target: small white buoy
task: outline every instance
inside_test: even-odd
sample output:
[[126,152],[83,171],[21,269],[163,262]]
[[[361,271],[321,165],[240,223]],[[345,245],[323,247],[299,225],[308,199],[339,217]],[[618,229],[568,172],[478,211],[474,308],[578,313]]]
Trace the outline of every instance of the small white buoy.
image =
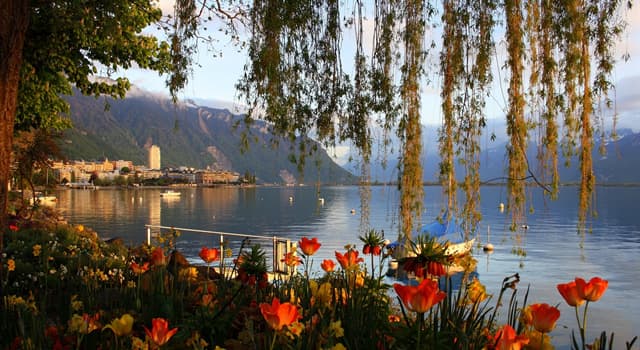
[[324,198],[319,198],[319,201],[321,205],[324,205],[324,200],[325,202]]
[[500,203],[499,205],[499,209],[500,213],[504,213],[504,203]]
[[525,224],[524,224],[520,226],[523,228],[521,229],[528,230],[529,228],[529,226]]
[[291,195],[289,198],[289,202],[293,202],[293,198]]
[[357,213],[356,212],[356,210],[355,209],[351,209],[350,213],[353,214]]

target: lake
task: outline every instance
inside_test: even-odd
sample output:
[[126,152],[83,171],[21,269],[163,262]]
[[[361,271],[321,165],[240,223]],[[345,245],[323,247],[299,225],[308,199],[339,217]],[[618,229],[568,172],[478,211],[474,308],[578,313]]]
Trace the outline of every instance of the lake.
[[[563,349],[568,344],[570,331],[577,328],[574,310],[567,306],[556,289],[556,284],[569,282],[577,276],[588,280],[596,275],[609,281],[609,287],[601,300],[590,304],[587,337],[593,339],[602,331],[615,331],[615,349],[622,349],[625,341],[640,333],[640,207],[640,187],[598,187],[596,193],[597,218],[588,224],[588,232],[582,236],[577,233],[577,191],[575,187],[562,187],[558,201],[544,200],[538,188],[531,188],[530,210],[524,222],[529,228],[515,233],[509,231],[510,215],[498,211],[499,203],[506,203],[506,187],[481,188],[481,207],[483,218],[479,229],[481,245],[487,242],[487,233],[496,250],[491,254],[486,254],[477,246],[473,253],[478,262],[476,272],[480,280],[496,298],[503,278],[517,272],[521,276],[518,295],[522,296],[530,284],[529,303],[543,302],[558,306],[562,314],[552,340]],[[343,251],[346,244],[356,244],[360,250],[362,246],[359,240],[361,219],[359,187],[310,187],[204,188],[179,189],[181,196],[176,198],[160,198],[161,189],[109,190],[62,190],[57,192],[57,207],[70,222],[83,224],[94,229],[103,237],[119,237],[129,244],[138,244],[146,240],[145,224],[158,225],[247,234],[285,237],[295,241],[304,236],[318,238],[323,245],[314,259],[314,267],[318,268],[322,259],[334,258],[334,250]],[[396,186],[373,186],[371,190],[369,221],[371,229],[384,230],[387,239],[396,240],[398,229],[399,195]],[[219,238],[184,232],[178,242],[178,248],[191,259],[196,259],[202,245],[215,246]],[[439,213],[443,202],[440,187],[425,187],[424,222],[431,222]],[[514,254],[514,250],[523,250],[527,254]]]

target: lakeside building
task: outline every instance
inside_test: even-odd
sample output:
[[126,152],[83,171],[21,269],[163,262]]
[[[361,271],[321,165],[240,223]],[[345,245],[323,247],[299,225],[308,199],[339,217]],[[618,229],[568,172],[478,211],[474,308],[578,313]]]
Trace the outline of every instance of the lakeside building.
[[228,171],[220,171],[202,170],[195,172],[195,183],[199,185],[210,185],[224,183],[236,183],[239,181],[240,177],[239,173]]
[[[202,170],[191,167],[182,166],[177,168],[168,168],[164,169],[152,168],[142,165],[135,165],[132,161],[124,160],[110,161],[107,158],[103,161],[86,161],[82,160],[65,162],[61,161],[52,161],[52,169],[57,182],[62,184],[69,183],[90,183],[94,178],[113,181],[121,177],[125,178],[136,177],[139,179],[156,179],[165,177],[181,183],[195,184],[201,186],[207,186],[219,184],[227,184],[238,183],[241,177],[239,173],[228,170],[212,170],[208,169]],[[158,166],[159,158],[159,147],[153,145],[149,152],[149,158],[150,164],[155,162]],[[130,173],[121,173],[122,168],[128,168]],[[156,150],[152,151],[154,146]]]
[[151,145],[148,150],[148,168],[151,169],[161,169],[161,159],[160,148],[156,145]]

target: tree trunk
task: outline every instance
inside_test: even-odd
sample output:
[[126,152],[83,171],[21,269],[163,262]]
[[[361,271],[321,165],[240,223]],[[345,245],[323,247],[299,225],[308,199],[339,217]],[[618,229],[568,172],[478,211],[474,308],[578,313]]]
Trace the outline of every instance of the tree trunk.
[[[0,5],[0,41],[0,211],[0,266],[2,266],[3,234],[8,225],[7,209],[8,201],[8,191],[15,115],[16,115],[19,82],[23,48],[29,21],[29,2],[25,0],[1,0]],[[0,281],[2,278],[2,268],[0,268]]]

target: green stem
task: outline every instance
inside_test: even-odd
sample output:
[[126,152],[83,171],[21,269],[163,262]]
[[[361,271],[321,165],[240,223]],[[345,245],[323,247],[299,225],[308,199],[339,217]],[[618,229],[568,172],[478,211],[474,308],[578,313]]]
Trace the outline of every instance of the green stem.
[[586,302],[583,314],[583,320],[581,330],[582,345],[582,349],[585,350],[586,346],[585,341],[586,336],[587,318],[587,311],[588,309],[589,301],[586,301]]
[[275,343],[277,336],[277,331],[274,331],[274,334],[272,342],[270,348],[272,350],[274,349]]
[[143,274],[139,273],[138,272],[138,276],[136,288],[136,310],[140,311],[139,310],[141,309],[141,304],[140,293],[141,275]]
[[210,265],[211,264],[207,263],[207,270],[206,279],[205,279],[203,295],[206,294],[208,294],[208,288],[207,283],[209,279],[210,273],[209,271]]
[[374,263],[374,256],[373,254],[369,254],[371,255],[371,272],[372,278],[375,278]]
[[417,345],[416,349],[420,349],[421,347],[421,336],[422,330],[424,323],[424,313],[418,313],[419,322],[418,323],[418,330]]

